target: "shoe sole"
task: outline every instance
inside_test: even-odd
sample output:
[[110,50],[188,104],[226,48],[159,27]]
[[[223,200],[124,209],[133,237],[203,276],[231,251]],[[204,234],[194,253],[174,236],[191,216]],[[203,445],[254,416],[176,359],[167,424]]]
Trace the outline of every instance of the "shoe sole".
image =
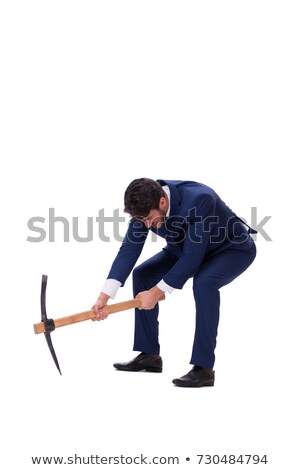
[[173,380],[172,383],[177,386],[180,387],[193,388],[210,387],[214,386],[214,382],[209,382],[201,384],[186,384],[185,382],[181,382],[176,380]]
[[131,369],[119,367],[113,366],[117,369],[116,370],[122,371],[133,372],[138,372],[142,371],[149,372],[158,373],[162,373],[162,369],[154,368],[151,367],[147,368],[143,368]]

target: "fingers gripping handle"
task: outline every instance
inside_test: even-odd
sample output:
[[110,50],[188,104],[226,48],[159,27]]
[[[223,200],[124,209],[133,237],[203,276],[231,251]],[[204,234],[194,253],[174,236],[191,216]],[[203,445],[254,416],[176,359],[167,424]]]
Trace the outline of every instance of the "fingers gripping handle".
[[[55,328],[57,328],[88,320],[92,320],[95,316],[95,313],[92,309],[87,311],[72,315],[53,320]],[[135,299],[126,301],[114,304],[108,305],[103,308],[108,314],[116,313],[122,311],[135,308],[139,308],[140,303],[140,299]],[[41,322],[34,324],[34,330],[35,334],[45,333],[45,322]],[[164,293],[159,300],[164,300],[165,298]]]

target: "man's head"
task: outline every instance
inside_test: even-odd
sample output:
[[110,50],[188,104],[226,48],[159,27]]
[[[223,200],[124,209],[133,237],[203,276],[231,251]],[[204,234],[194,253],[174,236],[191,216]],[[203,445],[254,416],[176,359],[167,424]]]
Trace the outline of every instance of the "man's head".
[[124,212],[128,213],[134,218],[143,222],[148,227],[160,228],[164,222],[167,211],[169,206],[169,202],[166,194],[159,183],[154,180],[147,178],[140,178],[132,181],[125,191],[124,200]]

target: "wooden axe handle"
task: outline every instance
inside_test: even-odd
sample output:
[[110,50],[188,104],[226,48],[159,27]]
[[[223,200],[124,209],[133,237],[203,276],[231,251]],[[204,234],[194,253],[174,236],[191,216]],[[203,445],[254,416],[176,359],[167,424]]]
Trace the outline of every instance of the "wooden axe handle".
[[[55,329],[57,328],[88,320],[94,319],[95,315],[94,310],[90,310],[83,312],[64,317],[54,320]],[[103,310],[107,311],[110,314],[134,308],[139,307],[140,303],[139,299],[132,299],[134,300],[125,301],[118,303],[105,306]],[[45,333],[45,326],[43,321],[39,323],[34,324],[34,330],[35,334]],[[160,297],[160,301],[166,299],[164,294]]]

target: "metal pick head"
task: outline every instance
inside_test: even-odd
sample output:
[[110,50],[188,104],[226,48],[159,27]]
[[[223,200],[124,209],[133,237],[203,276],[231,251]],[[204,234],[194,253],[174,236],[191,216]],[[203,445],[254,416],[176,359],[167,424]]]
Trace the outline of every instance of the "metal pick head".
[[45,326],[45,332],[44,334],[50,351],[53,359],[58,370],[60,374],[61,375],[62,375],[58,361],[52,342],[51,335],[50,337],[51,332],[55,329],[55,325],[53,320],[47,318],[46,307],[46,293],[47,281],[48,279],[47,275],[42,275],[41,296],[40,298],[41,302],[41,319]]

